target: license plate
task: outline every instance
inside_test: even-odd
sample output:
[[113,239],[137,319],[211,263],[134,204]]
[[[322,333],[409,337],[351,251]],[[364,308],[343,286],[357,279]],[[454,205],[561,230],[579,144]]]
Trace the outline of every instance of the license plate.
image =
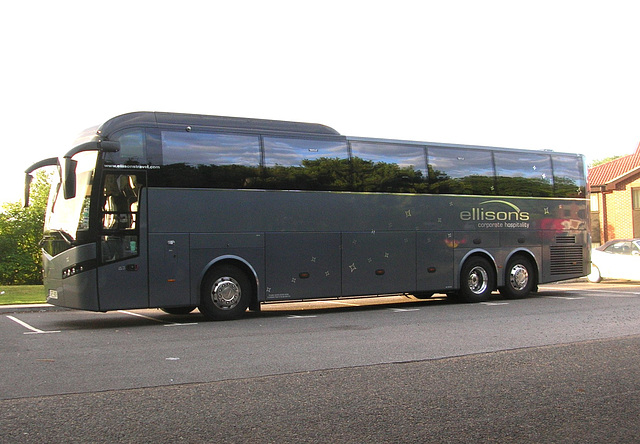
[[58,294],[57,290],[51,289],[49,290],[48,299],[58,299]]

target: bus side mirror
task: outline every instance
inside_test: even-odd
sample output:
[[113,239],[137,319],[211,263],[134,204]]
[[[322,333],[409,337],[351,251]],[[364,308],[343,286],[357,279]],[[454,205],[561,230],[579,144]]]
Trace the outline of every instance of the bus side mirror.
[[120,143],[117,141],[108,141],[102,140],[104,141],[99,142],[100,151],[105,152],[112,153],[120,151]]
[[76,197],[76,171],[77,161],[73,160],[69,158],[65,158],[64,173],[64,177],[63,190],[65,199],[70,199]]

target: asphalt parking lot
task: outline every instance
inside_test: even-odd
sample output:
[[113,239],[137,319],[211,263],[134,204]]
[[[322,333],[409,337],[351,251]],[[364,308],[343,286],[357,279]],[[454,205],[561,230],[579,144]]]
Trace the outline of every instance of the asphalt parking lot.
[[484,304],[455,304],[442,297],[424,301],[404,296],[269,305],[239,321],[205,323],[200,315],[172,316],[156,310],[130,310],[102,313],[34,308],[0,313],[1,353],[0,422],[5,442],[129,442],[134,441],[247,442],[633,442],[640,430],[636,422],[640,412],[640,284],[618,280],[595,285],[580,281],[542,286],[538,294],[523,300],[507,300],[497,295]]

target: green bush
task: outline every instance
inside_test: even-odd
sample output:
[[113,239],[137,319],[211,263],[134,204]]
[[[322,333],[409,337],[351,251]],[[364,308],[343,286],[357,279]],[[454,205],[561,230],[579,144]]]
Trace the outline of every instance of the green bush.
[[49,180],[50,176],[44,172],[38,172],[31,188],[31,205],[25,209],[20,202],[4,203],[0,212],[0,285],[36,285],[42,283],[42,277],[41,252],[39,243],[42,238],[45,212],[50,184]]

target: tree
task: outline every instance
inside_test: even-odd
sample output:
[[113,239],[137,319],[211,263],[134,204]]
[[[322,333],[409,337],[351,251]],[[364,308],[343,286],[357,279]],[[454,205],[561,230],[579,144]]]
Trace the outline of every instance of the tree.
[[42,283],[41,253],[39,243],[42,237],[47,200],[50,187],[50,175],[42,171],[36,175],[31,187],[31,205],[24,209],[20,202],[4,203],[0,212],[0,285],[14,285],[37,284]]

